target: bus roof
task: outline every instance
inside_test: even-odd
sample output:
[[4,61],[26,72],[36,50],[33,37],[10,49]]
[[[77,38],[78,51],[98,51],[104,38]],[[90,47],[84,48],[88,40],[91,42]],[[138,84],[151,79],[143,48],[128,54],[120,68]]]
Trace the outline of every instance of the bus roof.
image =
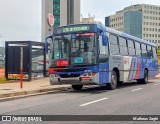
[[142,43],[156,47],[156,44],[150,42],[142,39],[128,34],[123,32],[118,31],[114,29],[107,27],[106,27],[103,25],[97,24],[97,27],[101,28],[101,29],[111,33],[119,35],[123,37],[127,37],[126,38],[138,41],[140,43]]

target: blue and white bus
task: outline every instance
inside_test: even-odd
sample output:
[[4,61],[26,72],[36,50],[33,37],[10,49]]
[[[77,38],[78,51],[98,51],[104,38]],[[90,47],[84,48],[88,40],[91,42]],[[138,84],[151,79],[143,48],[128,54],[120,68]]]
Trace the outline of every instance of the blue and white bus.
[[148,78],[153,77],[158,74],[158,64],[156,50],[156,45],[152,43],[130,35],[118,31],[104,26],[99,24],[76,24],[60,27],[55,28],[52,36],[47,37],[46,40],[49,38],[52,38],[52,42],[50,44],[50,64],[49,71],[50,83],[51,85],[62,84],[71,84],[74,90],[81,90],[84,84],[89,84],[106,85],[107,88],[112,90],[116,88],[118,84],[129,81],[133,80],[137,80],[138,83],[142,83],[146,84],[148,82]]

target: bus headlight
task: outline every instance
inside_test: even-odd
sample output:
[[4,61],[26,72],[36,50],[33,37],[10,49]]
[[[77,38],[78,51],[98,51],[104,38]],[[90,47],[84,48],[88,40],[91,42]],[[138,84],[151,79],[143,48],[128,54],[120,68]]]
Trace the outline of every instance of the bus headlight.
[[97,74],[94,72],[86,72],[81,76],[95,76]]

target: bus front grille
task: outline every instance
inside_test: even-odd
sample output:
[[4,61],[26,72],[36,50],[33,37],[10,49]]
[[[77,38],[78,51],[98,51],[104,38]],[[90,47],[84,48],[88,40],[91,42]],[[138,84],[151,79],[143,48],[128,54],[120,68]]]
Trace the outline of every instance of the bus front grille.
[[81,74],[61,74],[60,77],[63,78],[64,78],[77,77],[81,76],[79,75]]

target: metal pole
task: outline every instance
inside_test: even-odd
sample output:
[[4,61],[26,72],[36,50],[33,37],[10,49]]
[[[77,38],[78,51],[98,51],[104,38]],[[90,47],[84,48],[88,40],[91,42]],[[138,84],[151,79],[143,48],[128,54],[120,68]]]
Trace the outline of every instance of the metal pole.
[[9,47],[8,42],[5,42],[5,76],[7,81],[8,79],[8,55],[9,57],[8,52],[8,45]]
[[22,82],[23,84],[23,47],[21,47],[20,50],[20,86],[21,90],[23,86]]

